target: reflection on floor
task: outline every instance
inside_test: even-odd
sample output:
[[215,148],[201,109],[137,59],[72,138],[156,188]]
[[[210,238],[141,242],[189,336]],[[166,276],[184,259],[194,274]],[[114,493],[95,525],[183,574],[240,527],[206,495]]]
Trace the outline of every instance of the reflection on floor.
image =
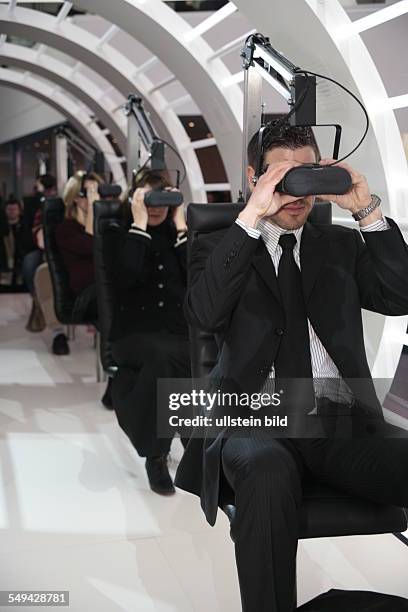
[[[71,612],[238,612],[240,607],[232,544],[229,538],[227,519],[220,513],[216,528],[210,528],[205,522],[196,499],[179,491],[173,498],[164,500],[150,491],[147,485],[143,464],[117,426],[114,415],[99,404],[104,385],[95,383],[93,340],[83,329],[79,329],[69,357],[53,357],[49,352],[50,337],[45,334],[29,334],[24,330],[29,308],[27,296],[0,296],[0,461],[0,564],[1,568],[0,589],[69,590]],[[372,589],[408,597],[408,549],[392,535],[302,542],[299,547],[299,604],[332,587]],[[176,440],[172,450],[172,471],[181,455],[181,446]]]

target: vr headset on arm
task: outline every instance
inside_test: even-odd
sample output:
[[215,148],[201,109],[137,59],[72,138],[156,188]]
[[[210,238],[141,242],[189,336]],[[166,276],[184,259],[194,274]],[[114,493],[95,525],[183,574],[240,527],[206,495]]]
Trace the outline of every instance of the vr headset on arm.
[[[369,120],[366,110],[358,98],[345,87],[332,78],[299,68],[294,65],[270,45],[269,39],[258,33],[249,36],[241,53],[244,70],[254,69],[268,81],[273,83],[286,98],[291,108],[288,114],[277,121],[276,125],[286,122],[293,126],[302,127],[317,127],[316,118],[316,78],[320,78],[333,82],[353,97],[363,110],[366,121],[364,134],[354,149],[339,160],[339,154],[342,129],[338,124],[324,124],[324,127],[334,127],[336,131],[333,153],[333,159],[338,160],[331,165],[303,164],[288,171],[276,188],[278,192],[298,197],[312,195],[346,194],[353,184],[349,172],[336,164],[352,155],[360,147],[368,132]],[[264,164],[265,153],[264,138],[265,124],[262,110],[258,135],[255,175],[252,180],[255,185],[260,177],[267,169]],[[244,201],[244,194],[247,193],[245,167],[243,170],[242,191],[239,198]],[[245,81],[245,97],[249,96],[248,75]],[[248,117],[244,115],[244,126],[248,127]],[[244,138],[245,156],[247,146]]]
[[[129,136],[129,141],[133,143],[137,141],[138,154],[136,159],[140,159],[140,143],[142,141],[149,154],[147,161],[138,169],[134,168],[131,173],[131,189],[129,195],[130,199],[143,176],[143,172],[148,169],[155,171],[159,174],[164,171],[168,172],[165,161],[165,147],[169,148],[176,154],[182,165],[183,169],[183,176],[180,180],[180,171],[176,169],[176,190],[184,180],[186,176],[186,169],[183,161],[177,150],[171,145],[156,134],[148,116],[144,109],[142,98],[138,97],[134,94],[130,94],[125,108],[125,112],[128,117],[129,128],[134,130],[132,139]],[[180,206],[183,202],[183,195],[178,191],[172,191],[167,188],[161,189],[153,189],[145,194],[144,200],[145,206],[156,207],[175,207]],[[128,157],[131,159],[132,150]]]

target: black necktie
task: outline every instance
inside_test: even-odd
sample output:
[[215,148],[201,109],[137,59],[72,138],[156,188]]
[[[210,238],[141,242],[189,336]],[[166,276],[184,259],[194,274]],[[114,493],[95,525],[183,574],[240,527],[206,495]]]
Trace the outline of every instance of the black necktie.
[[314,394],[312,380],[312,370],[310,354],[310,346],[307,317],[302,287],[301,274],[294,258],[293,250],[296,243],[296,238],[294,233],[280,235],[279,243],[283,251],[279,262],[278,273],[278,282],[285,315],[285,325],[275,361],[276,389],[285,391],[282,397],[292,408],[297,410],[301,407],[304,413],[310,412],[314,406]]

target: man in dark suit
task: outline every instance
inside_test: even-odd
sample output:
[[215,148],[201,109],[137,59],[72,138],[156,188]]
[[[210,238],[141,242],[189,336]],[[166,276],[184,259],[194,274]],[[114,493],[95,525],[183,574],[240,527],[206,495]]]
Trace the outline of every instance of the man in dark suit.
[[299,198],[280,194],[274,189],[285,174],[296,165],[319,161],[319,152],[310,128],[296,128],[280,122],[269,125],[264,134],[266,171],[253,186],[256,136],[250,143],[248,177],[253,193],[232,227],[206,235],[197,240],[191,257],[190,286],[185,299],[185,314],[190,324],[215,333],[220,350],[212,376],[221,389],[234,388],[250,393],[268,389],[276,380],[294,383],[284,388],[292,398],[298,379],[310,382],[295,410],[306,422],[312,414],[351,414],[354,429],[362,439],[306,433],[297,436],[281,438],[274,429],[225,430],[204,440],[192,437],[179,467],[176,485],[199,496],[208,522],[213,524],[227,489],[232,490],[237,512],[232,526],[243,609],[247,612],[288,612],[294,609],[295,576],[302,480],[308,477],[367,499],[402,506],[408,505],[408,441],[383,435],[382,409],[376,395],[365,352],[361,308],[388,315],[408,314],[408,249],[394,220],[382,216],[379,198],[372,196],[365,177],[344,163],[352,178],[352,188],[346,195],[325,197],[359,218],[359,231],[335,225],[317,226],[306,221],[316,199],[312,196]]

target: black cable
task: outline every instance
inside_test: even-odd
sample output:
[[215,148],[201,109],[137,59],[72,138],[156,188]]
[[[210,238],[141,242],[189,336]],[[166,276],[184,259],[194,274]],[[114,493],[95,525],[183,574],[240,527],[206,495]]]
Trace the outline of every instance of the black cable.
[[184,162],[181,156],[177,150],[169,143],[165,140],[159,137],[155,139],[155,140],[164,144],[172,150],[178,158],[182,165],[183,172],[183,176],[180,180],[180,184],[182,184],[186,178],[187,174],[186,167]]
[[[287,122],[290,117],[300,108],[304,101],[310,88],[310,81],[308,81],[306,85],[306,86],[302,92],[302,94],[297,101],[286,115],[280,119],[278,119],[279,123],[283,122],[281,123]],[[297,72],[299,74],[303,74],[307,77],[307,71],[304,71],[299,69]]]
[[[343,161],[352,155],[361,145],[365,139],[369,130],[370,122],[368,114],[363,104],[353,92],[352,92],[346,87],[334,79],[308,70],[301,69],[297,69],[296,72],[298,73],[311,75],[332,82],[338,86],[351,96],[359,105],[363,111],[366,121],[366,127],[363,135],[358,143],[351,152],[346,155],[333,163],[328,165],[327,167],[333,166]],[[288,115],[290,117],[291,110]]]
[[[324,79],[333,83],[342,89],[352,97],[356,101],[363,111],[366,121],[366,126],[363,135],[356,146],[349,153],[328,166],[328,167],[333,166],[343,161],[351,156],[361,145],[365,139],[369,130],[370,122],[367,111],[363,104],[353,92],[352,92],[346,87],[334,79],[311,71],[299,68],[294,69],[296,74],[300,74],[309,75]],[[299,99],[287,114],[280,120],[282,123],[287,121],[305,100],[310,85],[308,84]],[[251,39],[259,42],[265,46],[270,41],[265,36],[258,32],[248,35],[245,44],[246,46]]]

